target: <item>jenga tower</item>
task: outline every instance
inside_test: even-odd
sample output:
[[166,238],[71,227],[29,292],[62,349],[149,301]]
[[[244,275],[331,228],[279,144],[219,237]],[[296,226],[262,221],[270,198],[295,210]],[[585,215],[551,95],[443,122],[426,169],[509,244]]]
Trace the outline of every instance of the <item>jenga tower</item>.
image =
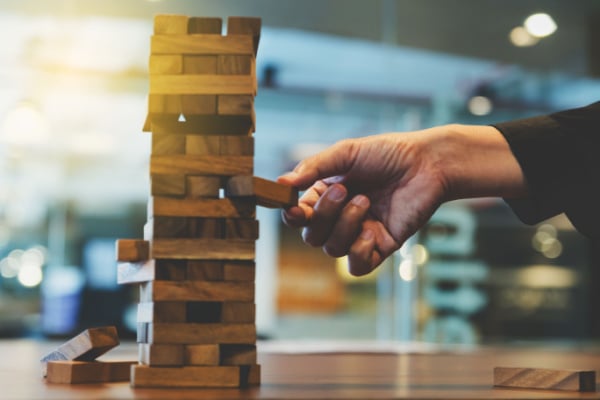
[[135,387],[241,387],[260,383],[260,368],[257,364],[254,291],[255,269],[255,242],[258,237],[258,222],[255,218],[257,203],[274,207],[297,202],[297,194],[291,188],[253,177],[254,133],[254,97],[256,90],[255,58],[260,32],[260,18],[228,18],[227,35],[222,35],[221,18],[194,18],[176,15],[155,16],[154,33],[151,43],[149,113],[143,130],[152,131],[152,151],[150,164],[151,194],[143,240],[121,240],[117,242],[118,273],[119,284],[140,283],[140,302],[138,306],[139,365],[132,367],[131,384]]

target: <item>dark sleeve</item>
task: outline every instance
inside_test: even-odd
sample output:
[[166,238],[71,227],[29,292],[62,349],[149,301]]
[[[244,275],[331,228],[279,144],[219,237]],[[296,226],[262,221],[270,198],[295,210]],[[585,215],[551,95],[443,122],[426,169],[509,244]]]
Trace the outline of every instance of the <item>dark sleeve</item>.
[[528,198],[518,199],[506,199],[508,203],[523,222],[532,224],[564,212],[579,231],[591,237],[600,237],[600,101],[585,107],[560,112],[543,116],[501,123],[494,125],[504,136],[523,170],[528,185],[529,193]]

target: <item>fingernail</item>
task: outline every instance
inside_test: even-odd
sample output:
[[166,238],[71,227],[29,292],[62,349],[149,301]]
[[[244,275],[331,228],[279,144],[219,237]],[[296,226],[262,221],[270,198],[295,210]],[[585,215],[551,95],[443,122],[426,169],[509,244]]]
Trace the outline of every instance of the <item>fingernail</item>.
[[369,205],[369,200],[366,196],[362,195],[357,195],[352,199],[351,203],[356,206],[362,208],[367,208]]
[[346,192],[341,187],[337,186],[333,186],[329,189],[329,193],[327,195],[328,198],[333,201],[338,202],[344,199],[346,195]]
[[363,230],[360,236],[361,239],[367,241],[372,240],[374,237],[374,232],[371,230],[370,230],[366,229],[368,230]]
[[294,180],[298,175],[298,173],[294,171],[291,171],[280,176],[278,179],[279,180],[283,179],[284,180]]

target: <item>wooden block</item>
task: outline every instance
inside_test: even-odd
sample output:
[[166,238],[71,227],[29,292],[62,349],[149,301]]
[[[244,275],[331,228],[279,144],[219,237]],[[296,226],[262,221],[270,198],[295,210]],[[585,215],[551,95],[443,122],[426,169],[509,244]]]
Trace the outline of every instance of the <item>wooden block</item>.
[[220,155],[221,138],[220,136],[206,135],[186,135],[185,138],[186,141],[185,146],[185,153],[191,155]]
[[256,269],[254,261],[244,262],[234,262],[228,261],[223,264],[223,280],[230,281],[255,281],[255,273]]
[[191,260],[187,262],[187,274],[188,280],[193,281],[199,280],[200,281],[222,281],[224,278],[224,267],[223,262],[219,261],[205,261]]
[[139,362],[142,364],[152,366],[181,366],[185,364],[184,351],[185,347],[184,345],[164,344],[160,344],[140,343],[138,346],[138,350]]
[[160,95],[152,94],[148,96],[148,113],[169,114],[174,114],[179,115],[181,112],[181,96],[177,95]]
[[142,262],[119,262],[117,265],[117,284],[128,284],[144,282],[154,280],[155,276],[155,270],[154,259]]
[[[217,344],[199,344],[197,345],[185,345],[185,365],[220,365],[220,346]],[[237,365],[232,363],[230,365]]]
[[137,322],[152,322],[169,323],[186,322],[187,307],[185,302],[177,301],[149,302],[143,301],[138,303],[137,316]]
[[189,237],[189,227],[187,218],[179,217],[170,217],[156,216],[147,220],[145,227],[149,227],[145,231],[145,236],[149,236],[147,240],[158,238],[182,238]]
[[188,218],[189,232],[189,238],[208,239],[221,239],[225,238],[225,220],[216,218]]
[[191,75],[195,74],[204,75],[212,75],[217,74],[218,69],[217,66],[218,59],[217,56],[211,55],[184,55],[183,58],[183,73]]
[[181,95],[181,111],[185,116],[196,115],[215,114],[217,111],[217,96],[213,95]]
[[225,239],[238,239],[257,240],[259,237],[259,222],[254,219],[225,219]]
[[255,343],[256,339],[256,329],[254,324],[233,324],[235,323],[221,324],[175,323],[170,324],[154,323],[148,325],[149,339],[151,343],[193,344],[248,344]]
[[154,34],[187,34],[188,30],[188,17],[183,15],[175,15],[159,14],[154,17]]
[[222,30],[222,22],[221,18],[205,17],[190,17],[188,23],[188,34],[199,34],[203,33],[210,34],[221,34]]
[[250,365],[248,369],[248,373],[247,378],[245,382],[247,386],[253,386],[260,385],[261,381],[261,372],[260,365],[256,364],[254,365]]
[[535,368],[522,368],[496,367],[494,370],[494,386],[501,387],[532,389],[541,389],[560,390],[590,392],[596,390],[596,380],[595,371],[562,370]]
[[257,360],[257,354],[256,345],[250,344],[222,344],[220,347],[220,365],[247,365],[256,364]]
[[185,154],[186,142],[185,136],[180,135],[166,134],[157,134],[155,132],[152,136],[152,145],[151,150],[152,154],[157,155],[164,155]]
[[108,362],[90,361],[49,361],[47,369],[47,382],[52,383],[66,383],[70,384],[93,383],[111,382],[128,381],[130,377],[130,367],[138,363],[134,361],[112,361]]
[[116,241],[116,247],[117,261],[134,262],[145,261],[149,259],[149,242],[144,240],[125,239],[121,239]]
[[251,35],[253,42],[253,46],[254,54],[256,54],[258,47],[260,37],[261,23],[261,18],[243,17],[229,17],[227,23],[227,35]]
[[60,346],[55,350],[43,357],[41,361],[44,369],[47,362],[51,361],[64,360],[92,361],[101,355],[118,345],[119,341],[116,328],[113,326],[90,328],[85,330]]
[[151,367],[140,365],[132,366],[131,386],[136,388],[140,387],[169,388],[198,388],[221,387],[241,387],[241,375],[240,371],[241,367],[235,366],[189,366],[177,368],[169,367]]
[[187,118],[185,122],[175,120],[171,117],[157,116],[152,116],[148,129],[146,131],[151,131],[155,133],[182,134],[205,135],[231,135],[246,136],[251,134],[254,129],[254,122],[249,116],[230,116],[222,115],[214,116],[204,115],[202,116],[192,116]]
[[210,282],[202,281],[155,281],[144,284],[144,291],[140,293],[140,302],[171,302],[194,301],[237,301],[246,302],[253,301],[254,297],[254,284],[247,282],[230,282],[214,281]]
[[183,73],[183,55],[151,55],[149,61],[149,74],[165,74],[170,75]]
[[248,95],[219,95],[218,98],[218,106],[217,110],[218,114],[227,115],[252,115],[254,110],[254,101],[252,96]]
[[255,91],[253,77],[249,75],[210,75],[198,74],[192,75],[188,74],[172,75],[157,75],[150,75],[150,94],[170,94],[193,95],[205,95],[232,94],[241,95],[243,94],[254,95]]
[[252,70],[251,64],[254,60],[254,57],[249,55],[219,55],[217,61],[217,74],[226,75],[247,75],[251,74]]
[[[151,194],[154,196],[170,196],[181,197],[186,194],[186,176],[183,174],[171,173],[173,174],[165,173],[167,174],[159,173],[153,173],[150,178]],[[160,156],[163,157],[172,157],[170,156]]]
[[251,174],[253,169],[253,157],[245,156],[211,156],[207,155],[203,156],[187,155],[180,156],[162,155],[152,155],[150,162],[150,172],[152,175],[157,174],[164,174],[168,175],[181,174],[216,175],[234,175]]
[[254,303],[248,302],[224,302],[221,306],[220,322],[225,323],[254,323],[255,319],[255,311],[256,307]]
[[222,184],[221,186],[221,180],[219,177],[211,176],[187,176],[187,188],[186,193],[188,198],[192,199],[213,198],[218,198]]
[[187,279],[187,269],[186,260],[161,259],[163,260],[154,260],[155,264],[155,280],[178,281],[182,281]]
[[225,187],[225,192],[227,197],[249,196],[255,196],[258,205],[273,208],[286,207],[296,205],[298,201],[298,191],[293,187],[276,182],[257,177],[247,176],[234,176],[227,180]]
[[148,203],[148,214],[149,218],[160,216],[186,217],[223,218],[251,218],[255,217],[256,208],[253,202],[240,199],[179,199],[157,196],[150,199]]
[[233,156],[237,155],[248,156],[254,156],[254,138],[249,136],[221,136],[220,151],[220,155],[229,155]]
[[152,248],[151,253],[153,258],[160,259],[188,259],[209,260],[213,259],[226,260],[254,260],[255,256],[255,240],[233,239],[201,239],[155,239],[152,244]]
[[187,34],[185,35],[153,35],[151,38],[151,54],[155,55],[160,54],[177,54],[208,55],[223,54],[254,55],[254,50],[253,37],[246,35],[236,35],[224,36],[212,34]]

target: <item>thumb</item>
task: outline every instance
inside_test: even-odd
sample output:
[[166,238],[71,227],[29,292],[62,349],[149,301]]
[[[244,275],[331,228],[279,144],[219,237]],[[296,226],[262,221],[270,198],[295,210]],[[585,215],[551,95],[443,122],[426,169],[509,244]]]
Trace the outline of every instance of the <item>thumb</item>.
[[284,183],[301,189],[306,189],[318,180],[334,176],[345,175],[353,165],[356,153],[354,141],[350,140],[344,140],[336,144],[317,154],[307,158],[302,161],[295,167],[293,171],[283,175],[278,178],[278,182]]

